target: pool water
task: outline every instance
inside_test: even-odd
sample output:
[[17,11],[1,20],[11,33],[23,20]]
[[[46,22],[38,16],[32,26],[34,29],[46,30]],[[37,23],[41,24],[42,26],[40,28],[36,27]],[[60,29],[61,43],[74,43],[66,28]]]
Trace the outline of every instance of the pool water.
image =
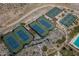
[[79,37],[77,37],[77,38],[73,44],[78,48],[79,48]]

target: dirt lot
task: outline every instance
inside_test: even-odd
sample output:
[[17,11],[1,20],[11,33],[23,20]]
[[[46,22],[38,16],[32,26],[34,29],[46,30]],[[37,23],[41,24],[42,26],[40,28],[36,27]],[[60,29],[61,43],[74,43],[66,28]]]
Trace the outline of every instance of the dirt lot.
[[[33,9],[42,5],[44,4],[0,4],[0,26],[4,26],[11,23],[15,21],[25,14],[32,10]],[[4,22],[5,22],[5,23],[4,24]]]
[[[29,3],[25,4],[17,4],[13,3],[15,4],[0,4],[0,27],[3,26],[7,26],[5,25],[10,24],[15,21],[19,19],[19,18],[25,14],[26,14],[30,11],[40,6],[44,5],[46,5],[41,3],[39,4],[34,4],[36,3],[32,4],[27,4]],[[57,5],[70,6],[70,4],[54,4]],[[4,22],[5,22],[5,23],[4,24]]]

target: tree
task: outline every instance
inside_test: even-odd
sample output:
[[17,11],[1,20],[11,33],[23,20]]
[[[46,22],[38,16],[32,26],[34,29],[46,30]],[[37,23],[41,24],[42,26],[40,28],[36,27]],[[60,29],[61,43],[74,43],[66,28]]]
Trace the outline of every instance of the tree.
[[47,49],[47,46],[43,46],[42,51],[47,51],[48,47]]

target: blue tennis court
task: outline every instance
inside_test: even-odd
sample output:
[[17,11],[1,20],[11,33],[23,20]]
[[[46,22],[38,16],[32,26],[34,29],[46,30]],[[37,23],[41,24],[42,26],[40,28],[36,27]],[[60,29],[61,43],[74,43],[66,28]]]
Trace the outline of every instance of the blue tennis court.
[[39,35],[40,34],[44,33],[44,30],[37,25],[32,25],[32,28],[37,31],[38,31]]
[[23,31],[19,30],[21,31],[17,31],[16,34],[19,36],[21,36],[19,37],[25,41],[28,39],[29,39],[29,37],[27,33],[26,35]]
[[46,36],[48,34],[48,30],[46,30],[46,28],[37,22],[31,22],[33,23],[29,24],[32,29],[38,33],[36,34],[39,34],[41,36]]
[[60,19],[60,23],[67,27],[71,26],[75,21],[77,18],[77,16],[71,14],[67,14],[61,21]]
[[23,44],[28,44],[33,38],[33,37],[29,31],[22,26],[18,26],[13,32],[15,36],[16,35]]
[[54,24],[52,23],[47,19],[43,16],[42,16],[38,18],[38,22],[44,26],[49,30],[51,30],[55,28]]
[[22,46],[18,40],[12,33],[13,32],[9,33],[3,37],[5,38],[3,39],[6,46],[8,47],[9,51],[11,51],[12,53],[16,53],[21,50],[19,49],[22,49]]
[[10,48],[11,47],[13,49],[15,49],[19,47],[19,43],[11,36],[10,36],[6,38],[6,41]]
[[62,10],[57,7],[54,7],[54,8],[47,12],[46,15],[52,18],[58,15],[58,14],[62,12]]

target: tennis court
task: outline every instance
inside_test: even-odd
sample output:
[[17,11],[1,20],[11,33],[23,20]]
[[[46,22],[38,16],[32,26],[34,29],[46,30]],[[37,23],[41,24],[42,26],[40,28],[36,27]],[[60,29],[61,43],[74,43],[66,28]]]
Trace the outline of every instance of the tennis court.
[[42,16],[38,18],[37,21],[44,26],[49,30],[53,30],[55,27],[56,26],[52,23],[50,22],[52,21],[50,21],[43,16]]
[[71,14],[67,14],[64,18],[60,20],[60,23],[66,27],[68,27],[72,25],[74,23],[77,18],[77,16]]
[[12,32],[10,33],[9,33],[6,35],[5,35],[3,39],[5,44],[9,50],[9,51],[13,53],[16,53],[21,50],[19,49],[22,49],[22,46],[18,39],[19,38],[16,38]]
[[54,8],[47,12],[46,15],[50,17],[51,18],[55,17],[56,16],[62,12],[64,10],[59,9],[58,7],[54,7]]
[[30,24],[29,25],[36,33],[42,37],[46,36],[48,34],[48,30],[42,25],[39,23],[35,21]]
[[29,43],[33,38],[32,34],[26,29],[24,29],[26,28],[22,26],[18,26],[15,30],[14,28],[13,34],[14,32],[14,36],[15,34],[23,44],[24,45]]

